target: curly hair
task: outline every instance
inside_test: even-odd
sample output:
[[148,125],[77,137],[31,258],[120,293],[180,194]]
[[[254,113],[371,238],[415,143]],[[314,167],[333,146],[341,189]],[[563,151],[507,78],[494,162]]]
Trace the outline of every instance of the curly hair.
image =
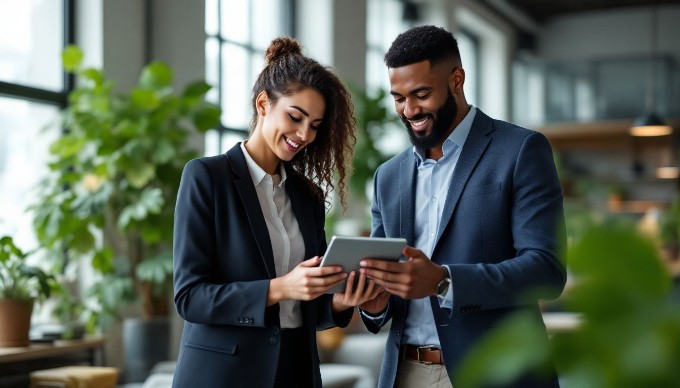
[[[351,163],[354,146],[356,142],[354,110],[350,92],[331,69],[302,54],[301,44],[296,40],[288,37],[279,37],[272,41],[265,54],[265,66],[258,76],[252,90],[252,99],[253,115],[250,127],[254,128],[257,120],[256,99],[263,90],[274,105],[281,96],[289,96],[299,91],[309,88],[318,91],[325,99],[325,112],[314,141],[308,145],[290,161],[286,163],[302,176],[311,191],[328,205],[330,192],[337,189],[343,209],[347,209],[346,196],[346,184],[352,169]],[[337,169],[337,183],[334,183],[335,171]]]
[[461,66],[461,61],[460,54],[457,42],[452,33],[440,27],[428,25],[414,27],[398,35],[391,45],[384,57],[385,64],[390,68],[396,68],[428,60],[433,67],[442,63],[449,63],[453,62],[454,66]]

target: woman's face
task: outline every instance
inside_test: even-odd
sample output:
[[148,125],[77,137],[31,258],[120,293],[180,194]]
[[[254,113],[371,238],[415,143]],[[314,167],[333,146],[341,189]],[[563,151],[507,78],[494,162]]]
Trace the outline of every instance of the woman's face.
[[267,97],[263,91],[258,97],[256,106],[261,120],[261,137],[275,156],[284,161],[289,161],[307,146],[314,141],[318,129],[321,124],[325,111],[325,100],[319,92],[313,89],[305,88],[289,96],[281,96],[274,105]]

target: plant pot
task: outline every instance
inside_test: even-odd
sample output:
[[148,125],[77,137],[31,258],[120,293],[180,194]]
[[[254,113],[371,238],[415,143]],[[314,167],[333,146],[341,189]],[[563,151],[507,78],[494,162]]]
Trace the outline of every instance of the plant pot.
[[33,306],[33,300],[4,299],[0,299],[0,347],[24,347],[29,345],[29,334],[31,318]]
[[123,322],[123,339],[125,366],[125,382],[129,383],[142,382],[148,377],[150,371],[158,362],[167,361],[169,357],[170,341],[170,320],[166,317],[160,317],[147,320],[139,318],[126,318]]

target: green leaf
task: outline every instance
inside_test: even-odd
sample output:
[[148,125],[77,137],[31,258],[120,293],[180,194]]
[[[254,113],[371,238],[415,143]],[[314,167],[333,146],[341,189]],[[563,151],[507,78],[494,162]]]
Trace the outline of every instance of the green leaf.
[[161,190],[157,188],[147,188],[142,193],[139,200],[128,205],[122,210],[118,223],[118,227],[121,231],[127,228],[131,221],[134,220],[140,221],[146,218],[150,214],[155,214],[159,213],[164,203],[164,199]]
[[199,131],[204,132],[217,126],[219,122],[221,113],[219,107],[210,104],[195,112],[193,116],[193,120],[194,124]]
[[156,285],[162,285],[171,277],[173,269],[172,253],[168,251],[162,253],[144,260],[136,267],[136,274],[139,279]]
[[93,256],[92,261],[92,267],[101,273],[110,273],[114,271],[114,254],[113,250],[109,246],[97,251]]
[[101,87],[103,86],[105,81],[105,77],[103,73],[99,70],[94,68],[87,68],[80,73],[80,75],[86,79],[93,81],[97,87]]
[[171,86],[173,79],[173,73],[169,66],[161,62],[153,62],[145,67],[142,72],[139,83],[143,88],[147,88],[157,90],[169,87]]
[[505,385],[524,374],[528,370],[540,371],[548,366],[546,362],[549,355],[549,347],[542,324],[536,321],[536,317],[529,314],[518,314],[505,319],[499,326],[489,331],[483,341],[471,351],[461,368],[461,372],[455,378],[454,386],[469,387],[477,387],[501,385]]
[[171,141],[166,139],[162,139],[157,142],[153,152],[153,162],[160,164],[165,164],[176,156],[176,151],[174,146]]
[[160,104],[160,98],[153,89],[143,89],[137,88],[132,91],[131,95],[132,105],[136,108],[144,110],[151,110],[157,108]]
[[82,151],[86,144],[86,139],[77,138],[72,136],[63,136],[50,145],[50,153],[66,158],[79,154]]
[[212,87],[204,81],[200,81],[189,84],[185,89],[183,95],[186,98],[196,98],[204,96]]
[[126,170],[125,175],[131,186],[137,188],[141,188],[145,186],[150,180],[154,178],[156,169],[155,165],[147,163],[142,163],[135,168]]
[[66,71],[71,72],[75,72],[80,66],[82,62],[83,57],[83,53],[77,46],[73,45],[68,45],[62,52],[62,62]]

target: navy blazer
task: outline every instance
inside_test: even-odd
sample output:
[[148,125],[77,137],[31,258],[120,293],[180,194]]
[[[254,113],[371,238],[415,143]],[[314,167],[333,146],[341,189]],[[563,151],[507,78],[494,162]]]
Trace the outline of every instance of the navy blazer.
[[[269,280],[276,277],[272,248],[267,227],[247,165],[239,143],[225,154],[191,160],[184,168],[179,189],[175,214],[174,235],[174,300],[178,313],[185,321],[173,383],[173,387],[273,387],[279,356],[280,329],[278,304],[266,307]],[[326,246],[324,226],[324,203],[308,191],[297,173],[287,168],[286,190],[303,236],[306,259],[324,253]],[[303,326],[307,329],[310,357],[313,363],[315,387],[321,387],[315,331],[319,329],[348,325],[353,309],[334,316],[331,306],[332,295],[324,295],[313,301],[301,303]]]
[[[565,263],[558,256],[558,250],[564,248],[564,221],[562,193],[549,143],[542,134],[491,118],[478,109],[469,134],[462,150],[448,190],[437,238],[431,259],[438,264],[447,266],[451,273],[454,302],[452,310],[440,308],[437,297],[431,297],[431,304],[448,373],[455,380],[456,369],[471,347],[504,317],[518,310],[529,310],[538,322],[543,323],[536,299],[526,301],[526,292],[539,292],[538,297],[548,299],[560,296],[566,281]],[[411,147],[380,166],[375,175],[372,209],[372,236],[405,237],[410,245],[414,245],[414,213],[417,166]],[[408,310],[408,301],[392,295],[385,319],[379,323],[363,318],[369,331],[376,332],[392,318],[379,385],[386,388],[394,385],[402,334]],[[557,376],[551,376],[548,383],[525,380],[514,385],[518,387],[548,387],[557,385]]]

